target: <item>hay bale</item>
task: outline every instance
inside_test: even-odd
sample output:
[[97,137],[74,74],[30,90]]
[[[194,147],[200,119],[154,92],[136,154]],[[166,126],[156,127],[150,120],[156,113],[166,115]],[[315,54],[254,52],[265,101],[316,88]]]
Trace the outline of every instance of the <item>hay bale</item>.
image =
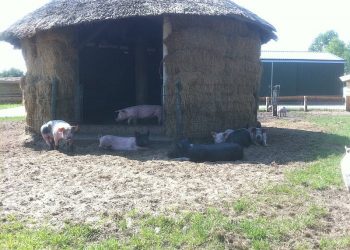
[[[27,73],[23,89],[24,102],[27,112],[27,125],[37,132],[39,131],[41,125],[45,122],[53,118],[67,120],[67,121],[74,120],[74,96],[75,87],[78,82],[78,53],[75,47],[75,36],[72,29],[62,29],[39,33],[33,38],[23,40],[22,43],[23,54],[27,65]],[[52,111],[52,83],[54,79],[58,80],[56,110],[57,117],[53,117]]]
[[184,135],[190,137],[208,137],[211,131],[218,131],[230,128],[237,128],[256,123],[257,116],[258,92],[261,73],[260,56],[261,41],[258,32],[245,23],[223,17],[171,16],[172,32],[165,41],[169,53],[165,60],[168,77],[166,103],[164,104],[166,129],[167,135],[175,135],[176,127],[176,114],[175,105],[176,101],[175,80],[180,79],[182,86],[181,92]]

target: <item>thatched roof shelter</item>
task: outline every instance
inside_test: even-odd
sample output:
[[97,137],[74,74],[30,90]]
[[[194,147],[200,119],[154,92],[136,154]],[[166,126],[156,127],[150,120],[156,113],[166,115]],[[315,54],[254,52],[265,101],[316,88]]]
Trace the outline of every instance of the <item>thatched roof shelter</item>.
[[[99,106],[118,108],[129,105],[147,103],[164,105],[164,126],[167,134],[174,135],[178,123],[182,123],[184,134],[190,136],[204,136],[211,130],[218,130],[230,127],[237,127],[256,121],[257,93],[261,71],[259,59],[261,45],[276,37],[274,27],[253,13],[229,0],[58,0],[54,0],[20,20],[0,34],[0,39],[22,48],[27,66],[26,86],[24,90],[24,97],[27,110],[27,123],[37,131],[41,123],[52,117],[87,122],[90,118],[86,119],[92,110],[88,103],[94,102],[98,95],[106,96],[104,102]],[[121,94],[110,98],[110,102],[106,101],[112,92]],[[181,81],[181,87],[175,85],[177,81]],[[112,103],[113,98],[119,101]]]
[[145,16],[178,15],[194,15],[217,16],[223,16],[235,18],[252,24],[261,30],[262,43],[264,43],[271,39],[276,39],[274,32],[275,28],[270,24],[253,13],[229,0],[128,0],[54,0],[40,8],[17,22],[0,34],[0,40],[7,41],[15,45],[19,45],[19,40],[33,36],[38,32],[56,28],[87,23],[97,22],[103,20],[112,20],[131,17]]

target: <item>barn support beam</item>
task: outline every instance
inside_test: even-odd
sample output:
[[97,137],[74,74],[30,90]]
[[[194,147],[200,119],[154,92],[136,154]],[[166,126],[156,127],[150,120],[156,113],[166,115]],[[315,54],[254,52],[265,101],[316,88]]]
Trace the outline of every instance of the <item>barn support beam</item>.
[[167,95],[167,91],[168,77],[166,67],[166,58],[168,54],[168,49],[165,43],[165,41],[171,33],[172,32],[172,28],[171,23],[169,17],[165,16],[164,15],[163,24],[163,58],[162,62],[163,72],[163,77],[162,96],[163,116],[163,122],[164,122],[166,118],[165,115],[165,108],[164,110],[166,100],[165,100]]
[[51,84],[52,84],[51,97],[51,120],[55,120],[57,117],[57,102],[58,86],[58,82],[57,78],[53,78]]

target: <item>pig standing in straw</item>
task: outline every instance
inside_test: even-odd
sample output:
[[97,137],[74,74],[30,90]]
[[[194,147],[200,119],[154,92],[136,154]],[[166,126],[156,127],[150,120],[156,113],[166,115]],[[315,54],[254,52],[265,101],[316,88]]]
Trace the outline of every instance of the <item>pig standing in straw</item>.
[[127,120],[128,124],[130,124],[133,120],[137,121],[137,119],[141,119],[148,118],[157,117],[159,125],[161,122],[162,116],[161,118],[162,111],[162,107],[159,105],[137,105],[139,106],[134,106],[115,111],[116,115],[117,113],[117,117],[115,120],[118,122],[122,121]]
[[40,130],[42,136],[46,143],[50,148],[51,149],[58,149],[59,145],[60,140],[65,140],[68,146],[69,150],[72,150],[73,142],[73,134],[78,130],[78,126],[72,126],[66,122],[62,120],[52,120],[42,125]]
[[344,182],[347,189],[350,193],[350,148],[349,148],[345,146],[345,150],[346,154],[345,155],[341,161],[341,170]]

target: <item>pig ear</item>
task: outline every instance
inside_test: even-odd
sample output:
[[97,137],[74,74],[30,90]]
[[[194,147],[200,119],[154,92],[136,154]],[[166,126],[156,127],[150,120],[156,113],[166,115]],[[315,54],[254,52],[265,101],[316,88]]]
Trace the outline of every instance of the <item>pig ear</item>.
[[58,128],[58,132],[64,132],[65,128],[61,127],[62,128]]

